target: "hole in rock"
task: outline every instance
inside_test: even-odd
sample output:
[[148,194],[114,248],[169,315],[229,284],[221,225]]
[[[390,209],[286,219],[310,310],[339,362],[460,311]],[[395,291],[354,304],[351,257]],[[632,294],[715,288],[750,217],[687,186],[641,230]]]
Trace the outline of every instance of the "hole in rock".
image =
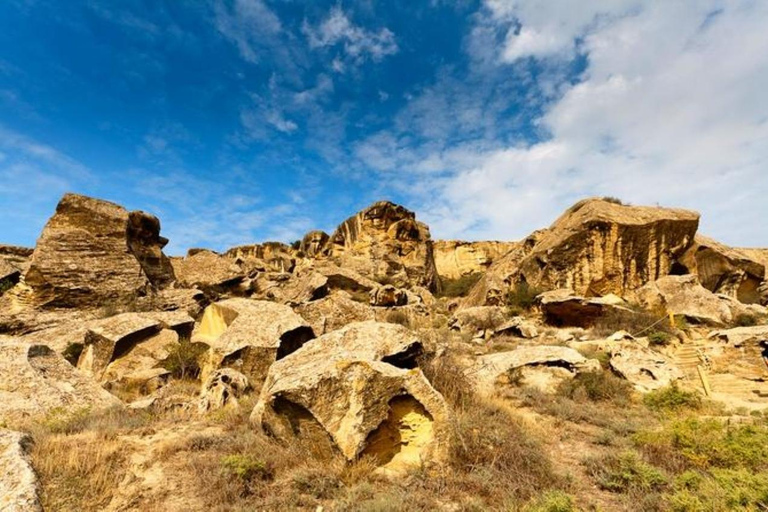
[[402,369],[413,369],[418,367],[417,358],[422,355],[423,349],[421,343],[416,342],[408,346],[404,351],[384,357],[381,361]]
[[424,451],[434,438],[433,421],[432,417],[421,404],[410,395],[393,398],[389,403],[389,413],[387,418],[373,431],[369,434],[366,443],[366,447],[360,456],[369,455],[375,457],[379,465],[394,469],[400,469],[405,467],[418,465],[422,463]]
[[299,349],[305,343],[315,337],[313,330],[309,327],[302,326],[283,334],[280,339],[280,344],[277,351],[276,360],[279,360]]
[[690,274],[689,269],[684,265],[679,262],[675,261],[671,266],[669,274],[671,275],[680,276]]

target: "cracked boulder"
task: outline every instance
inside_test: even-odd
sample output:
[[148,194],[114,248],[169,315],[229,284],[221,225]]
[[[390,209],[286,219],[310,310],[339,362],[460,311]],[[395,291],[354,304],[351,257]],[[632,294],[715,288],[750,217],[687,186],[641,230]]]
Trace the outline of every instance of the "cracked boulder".
[[528,346],[511,351],[490,354],[479,357],[474,365],[468,368],[465,373],[481,393],[490,394],[497,385],[522,384],[536,387],[547,392],[553,392],[559,382],[574,377],[579,373],[601,371],[600,361],[588,359],[572,348],[557,346]]
[[252,422],[270,434],[285,440],[298,439],[309,441],[319,454],[341,453],[349,462],[370,455],[383,472],[399,473],[426,463],[443,461],[446,457],[451,423],[450,411],[441,395],[434,389],[415,365],[415,356],[421,349],[421,342],[402,326],[372,322],[361,322],[317,338],[289,356],[275,363],[271,368],[251,417]]
[[375,313],[369,305],[353,299],[350,294],[343,292],[337,292],[321,299],[297,306],[294,310],[307,321],[317,335],[322,335],[341,328],[352,323],[375,319]]
[[33,442],[31,437],[27,434],[0,428],[0,510],[7,512],[43,512],[39,496],[39,483],[31,462],[29,454],[29,449]]
[[178,285],[187,288],[196,288],[208,294],[216,296],[234,288],[241,284],[245,277],[244,271],[231,259],[212,251],[201,249],[193,249],[188,251],[187,257],[181,258],[172,258],[171,262],[174,269]]
[[47,346],[27,342],[7,337],[0,337],[0,422],[16,420],[43,415],[56,409],[75,411],[83,409],[101,409],[121,405],[120,401],[86,376],[74,368],[64,359]]
[[684,377],[682,371],[667,357],[657,352],[636,343],[627,341],[613,344],[608,348],[610,352],[610,367],[617,374],[631,383],[638,391],[645,392],[651,391],[668,386]]
[[232,368],[240,372],[248,378],[254,388],[258,389],[266,376],[269,368],[274,362],[287,356],[315,337],[311,326],[288,306],[266,301],[236,298],[217,302],[206,308],[201,322],[193,335],[193,341],[203,343],[210,347],[202,368],[202,378],[206,378],[215,370],[221,368]]
[[732,321],[733,314],[728,304],[728,300],[722,299],[702,286],[696,275],[684,275],[680,276],[667,276],[657,280],[637,290],[636,295],[641,305],[648,309],[663,309],[672,314],[684,316],[692,322],[718,326],[726,325]]
[[247,377],[241,373],[230,368],[222,368],[211,373],[203,384],[200,396],[200,400],[198,408],[201,413],[222,409],[226,407],[233,408],[239,408],[238,400],[250,387],[250,383]]

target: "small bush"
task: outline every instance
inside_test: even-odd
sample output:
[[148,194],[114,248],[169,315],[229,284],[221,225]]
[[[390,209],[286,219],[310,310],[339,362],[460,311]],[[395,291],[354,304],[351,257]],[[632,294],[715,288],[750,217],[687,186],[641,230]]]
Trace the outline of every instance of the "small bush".
[[458,409],[462,409],[470,405],[475,398],[472,384],[464,372],[464,368],[459,362],[454,355],[449,352],[437,357],[429,356],[420,356],[418,366],[435,389],[453,406]]
[[192,343],[187,340],[181,340],[181,342],[170,350],[168,356],[162,366],[171,373],[172,377],[178,379],[195,379],[199,378],[200,372],[200,358],[206,352],[207,348],[204,344],[196,343]]
[[7,279],[4,279],[0,280],[0,295],[2,295],[9,290],[15,286],[15,284],[12,280],[5,278]]
[[577,509],[574,504],[571,496],[561,491],[554,490],[546,492],[539,498],[530,503],[522,509],[525,512],[575,512]]
[[558,395],[568,398],[577,400],[582,397],[592,401],[614,401],[625,402],[629,401],[632,393],[632,386],[626,381],[619,378],[608,371],[600,372],[588,372],[580,373],[572,379],[563,381],[558,387],[557,391]]
[[67,361],[74,366],[76,366],[82,352],[84,348],[84,344],[80,343],[69,343],[62,354]]
[[393,309],[386,314],[385,321],[389,323],[398,324],[409,328],[410,323],[409,319],[406,313],[399,310]]
[[636,452],[625,452],[618,455],[608,454],[598,457],[587,459],[585,463],[588,474],[595,479],[600,488],[611,492],[622,493],[633,491],[660,491],[667,483],[666,476],[656,468],[642,461]]
[[662,331],[653,331],[648,334],[648,341],[650,346],[657,347],[662,347],[668,345],[672,337],[670,334]]
[[237,454],[223,457],[221,461],[222,472],[227,476],[234,477],[244,483],[249,483],[257,480],[266,481],[273,479],[273,471],[262,461],[250,455]]
[[701,397],[696,392],[689,392],[681,389],[675,384],[658,390],[650,392],[643,397],[644,404],[649,408],[656,411],[677,411],[683,409],[697,409],[701,407],[702,403]]
[[676,512],[715,510],[726,510],[755,511],[768,509],[768,473],[752,474],[744,470],[724,470],[716,469],[707,474],[691,471],[686,472],[679,476],[675,483],[675,490],[668,499],[669,510]]
[[511,314],[514,314],[519,311],[525,312],[530,310],[535,305],[535,299],[541,292],[541,290],[531,286],[526,282],[516,284],[507,294],[506,303]]
[[476,283],[482,278],[483,273],[479,272],[473,272],[475,273],[466,274],[455,279],[441,278],[442,290],[438,296],[451,298],[458,297],[465,297]]
[[605,196],[601,198],[603,201],[619,205],[625,205],[625,204],[621,199],[611,196]]
[[737,315],[733,322],[735,326],[742,327],[749,327],[758,325],[760,323],[760,319],[757,315],[745,313]]

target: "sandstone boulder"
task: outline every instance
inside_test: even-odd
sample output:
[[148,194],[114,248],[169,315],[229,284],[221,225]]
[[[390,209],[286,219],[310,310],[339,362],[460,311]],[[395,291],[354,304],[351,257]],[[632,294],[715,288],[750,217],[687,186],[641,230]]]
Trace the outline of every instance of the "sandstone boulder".
[[337,292],[321,299],[297,306],[294,310],[307,321],[318,336],[341,328],[351,323],[375,319],[375,313],[367,302],[363,303],[354,299],[347,292]]
[[239,246],[230,249],[225,252],[224,256],[233,260],[247,273],[255,270],[279,272],[292,272],[296,263],[291,247],[281,242],[263,242],[265,243]]
[[675,263],[693,243],[699,220],[698,213],[685,210],[651,207],[628,206],[600,199],[589,199],[579,202],[570,208],[547,230],[533,237],[534,246],[527,250],[526,245],[501,259],[489,269],[490,279],[476,285],[471,303],[475,305],[499,300],[506,290],[521,282],[541,290],[570,289],[580,296],[601,296],[612,293],[623,297],[647,283],[674,272]]
[[320,230],[314,230],[316,231],[311,231],[304,236],[300,245],[300,250],[304,255],[306,257],[313,258],[321,253],[330,238],[328,234]]
[[513,382],[533,386],[551,393],[559,382],[582,372],[601,371],[600,363],[596,360],[587,359],[574,349],[560,346],[531,346],[521,347],[512,351],[489,354],[479,357],[474,365],[467,370],[466,375],[483,394],[491,393],[496,385]]
[[768,325],[756,325],[758,326],[739,327],[723,330],[717,330],[710,333],[707,338],[718,340],[725,343],[729,346],[738,348],[748,344],[768,344]]
[[457,330],[463,333],[479,334],[484,336],[487,332],[489,335],[495,332],[497,328],[504,324],[508,320],[504,308],[496,306],[480,306],[461,309],[455,312],[449,324],[452,329]]
[[612,294],[602,297],[587,298],[575,295],[571,290],[563,289],[541,293],[536,300],[547,323],[559,327],[579,327],[586,328],[590,327],[602,316],[613,310],[618,310],[632,314],[631,310],[622,299]]
[[610,355],[610,366],[614,372],[634,385],[635,389],[642,392],[647,392],[668,386],[684,377],[683,372],[674,364],[672,360],[661,354],[630,340],[613,344],[609,347]]
[[434,241],[434,256],[436,268],[441,279],[456,279],[469,274],[484,272],[496,260],[516,247],[516,242],[481,241],[477,242],[470,242],[451,240]]
[[22,433],[0,428],[0,510],[7,512],[43,512],[39,497],[39,484],[28,453],[33,441],[28,434]]
[[207,344],[210,348],[202,369],[202,378],[206,378],[215,370],[221,368],[233,368],[245,375],[257,391],[266,376],[268,368],[276,361],[285,357],[298,349],[308,341],[314,338],[312,328],[288,306],[271,302],[237,298],[218,302],[211,305],[206,309],[200,324],[193,335],[193,341]]
[[391,285],[382,285],[370,291],[370,303],[372,306],[383,307],[393,307],[407,305],[408,299],[406,292]]
[[[149,254],[161,255],[160,248],[151,239],[146,247],[147,239],[141,238],[142,234],[129,230],[129,214],[124,208],[112,203],[74,194],[66,194],[58,204],[55,215],[48,221],[39,239],[24,279],[33,296],[31,300],[35,305],[50,307],[99,307],[109,303],[132,303],[137,297],[145,294],[153,278],[160,279],[155,283],[157,287],[166,284],[171,277],[161,272],[160,265],[151,266]],[[136,254],[152,269],[151,277],[145,271]]]
[[167,238],[160,236],[161,225],[159,219],[153,215],[140,211],[129,212],[127,228],[127,237],[129,249],[137,260],[151,283],[157,288],[164,288],[175,280],[175,275],[170,260],[161,250],[169,243]]
[[310,268],[298,270],[294,273],[276,273],[268,272],[260,274],[255,281],[255,290],[252,296],[256,298],[269,300],[294,306],[316,300],[327,295],[329,290],[328,279],[320,273]]
[[704,236],[697,235],[694,243],[683,256],[679,263],[685,266],[688,273],[696,274],[703,287],[713,292],[727,295],[747,304],[762,302],[762,298],[759,290],[765,279],[766,268],[760,259],[740,250],[726,246]]
[[522,317],[516,316],[506,321],[496,328],[493,335],[509,335],[517,337],[532,339],[538,337],[539,333],[536,325]]
[[107,408],[120,405],[120,401],[72,366],[47,346],[30,343],[7,337],[0,337],[0,421],[15,421],[45,414],[55,409],[74,411],[87,408],[94,409]]
[[417,285],[424,286],[433,291],[438,289],[440,285],[433,257],[432,242],[427,225],[416,221],[414,212],[385,200],[374,204],[343,222],[330,237],[323,252],[323,257],[329,258],[343,267],[351,268],[359,273],[372,278],[386,278],[399,288]]
[[[30,260],[34,250],[30,248],[0,244],[0,256],[1,268],[12,269],[20,274],[25,273],[30,263]],[[0,279],[2,279],[2,274],[0,271]]]
[[238,285],[245,277],[243,270],[230,259],[212,251],[206,250],[190,250],[185,258],[172,258],[172,263],[179,287],[196,288],[208,294],[216,296]]
[[242,396],[250,387],[248,379],[241,373],[230,368],[223,368],[212,372],[203,384],[198,408],[201,413],[217,410],[227,407],[232,408],[239,408],[238,398]]
[[450,431],[450,412],[442,396],[434,390],[418,368],[414,368],[414,355],[421,346],[421,342],[402,326],[362,322],[317,338],[272,366],[251,417],[252,422],[281,439],[309,439],[320,453],[327,454],[337,451],[350,461],[370,454],[385,471],[400,472],[423,463],[443,460],[446,456]]
[[648,284],[636,291],[636,295],[639,303],[648,309],[663,309],[672,314],[681,315],[694,322],[719,326],[730,323],[733,316],[726,300],[722,299],[702,286],[695,275],[685,275],[681,276],[667,276]]
[[179,334],[169,329],[164,329],[132,345],[123,353],[114,353],[113,360],[106,367],[100,380],[105,389],[112,390],[122,388],[138,388],[142,394],[151,393],[166,383],[170,376],[170,372],[162,366],[179,345]]

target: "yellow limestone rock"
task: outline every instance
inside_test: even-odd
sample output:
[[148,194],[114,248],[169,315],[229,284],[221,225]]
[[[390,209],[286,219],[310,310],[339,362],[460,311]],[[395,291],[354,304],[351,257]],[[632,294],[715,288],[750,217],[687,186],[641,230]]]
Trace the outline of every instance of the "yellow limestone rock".
[[480,272],[485,272],[493,262],[517,246],[518,242],[483,241],[471,242],[452,240],[436,240],[434,244],[434,259],[438,274],[443,279],[455,279],[465,275]]

